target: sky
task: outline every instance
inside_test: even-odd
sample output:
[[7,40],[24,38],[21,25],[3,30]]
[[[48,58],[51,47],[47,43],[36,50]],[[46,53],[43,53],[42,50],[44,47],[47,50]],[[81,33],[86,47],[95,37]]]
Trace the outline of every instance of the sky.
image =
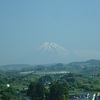
[[52,63],[52,62],[48,60],[48,61],[44,60],[43,63],[41,59],[45,59],[41,57],[39,59],[35,59],[36,57],[35,53],[42,44],[46,42],[50,42],[59,44],[67,50],[67,54],[66,59],[62,60],[61,58],[59,61],[56,58],[55,62],[65,62],[66,63],[76,61],[80,61],[92,59],[100,59],[100,0],[48,0],[0,0],[0,65],[11,64],[35,64]]

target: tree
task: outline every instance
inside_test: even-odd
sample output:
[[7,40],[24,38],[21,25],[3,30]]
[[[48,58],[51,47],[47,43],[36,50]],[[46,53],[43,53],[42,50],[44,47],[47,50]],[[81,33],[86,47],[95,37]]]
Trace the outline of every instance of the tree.
[[16,93],[15,89],[11,88],[13,87],[9,87],[4,89],[1,91],[1,99],[4,100],[19,100],[17,96],[16,97]]
[[50,75],[47,75],[40,77],[38,81],[41,82],[41,83],[46,85],[47,84],[52,82],[52,77]]
[[27,93],[27,94],[31,100],[44,100],[45,90],[45,89],[44,85],[38,82],[33,82],[31,83],[30,84],[28,88]]
[[52,84],[51,83],[50,90],[50,98],[49,96],[50,100],[67,100],[68,96],[68,90],[66,86],[64,85],[62,84],[64,83],[56,82]]

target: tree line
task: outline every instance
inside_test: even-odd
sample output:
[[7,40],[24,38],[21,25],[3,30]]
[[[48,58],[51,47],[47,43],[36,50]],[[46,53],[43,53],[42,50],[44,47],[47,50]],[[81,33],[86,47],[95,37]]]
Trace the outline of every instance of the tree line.
[[51,83],[49,87],[46,88],[42,83],[38,82],[34,82],[30,83],[29,88],[28,86],[27,94],[30,99],[31,100],[68,100],[68,91],[67,84],[64,82],[57,82],[59,81]]

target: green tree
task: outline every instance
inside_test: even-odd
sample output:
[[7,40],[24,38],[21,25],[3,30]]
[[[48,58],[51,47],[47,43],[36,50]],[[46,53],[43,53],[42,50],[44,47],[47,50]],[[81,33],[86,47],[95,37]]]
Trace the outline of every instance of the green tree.
[[68,90],[66,86],[64,85],[62,84],[64,83],[57,82],[52,84],[51,83],[50,90],[50,97],[49,95],[50,100],[67,100],[68,96]]
[[47,84],[52,82],[52,77],[50,75],[46,75],[41,77],[40,77],[38,81],[42,83],[43,84]]
[[33,82],[31,83],[30,84],[28,88],[27,93],[27,94],[31,100],[44,100],[45,90],[45,89],[44,85],[38,82]]
[[6,88],[1,91],[1,100],[19,100],[17,96],[16,97],[16,93],[15,89],[14,89],[11,87],[7,88]]

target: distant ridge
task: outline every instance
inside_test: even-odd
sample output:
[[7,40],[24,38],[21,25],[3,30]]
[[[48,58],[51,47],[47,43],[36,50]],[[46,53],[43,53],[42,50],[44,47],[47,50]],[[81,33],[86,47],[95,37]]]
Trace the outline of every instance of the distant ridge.
[[61,71],[61,69],[66,70],[72,70],[76,71],[74,70],[78,71],[79,69],[79,71],[84,70],[88,70],[98,68],[100,68],[100,60],[92,59],[89,60],[81,62],[72,62],[68,64],[63,63],[49,64],[34,65],[24,64],[18,64],[4,65],[0,66],[0,70],[21,70],[26,68],[27,69],[31,69],[36,68],[34,69],[39,68],[45,68],[43,69],[47,68],[50,69],[51,67],[53,71],[54,68],[56,70],[58,67]]
[[89,60],[85,62],[92,63],[100,63],[100,60],[92,59]]
[[100,63],[100,60],[92,59],[90,59],[90,60],[78,62],[79,61],[76,62],[72,62],[68,64],[77,63],[92,63],[90,64],[95,63]]

